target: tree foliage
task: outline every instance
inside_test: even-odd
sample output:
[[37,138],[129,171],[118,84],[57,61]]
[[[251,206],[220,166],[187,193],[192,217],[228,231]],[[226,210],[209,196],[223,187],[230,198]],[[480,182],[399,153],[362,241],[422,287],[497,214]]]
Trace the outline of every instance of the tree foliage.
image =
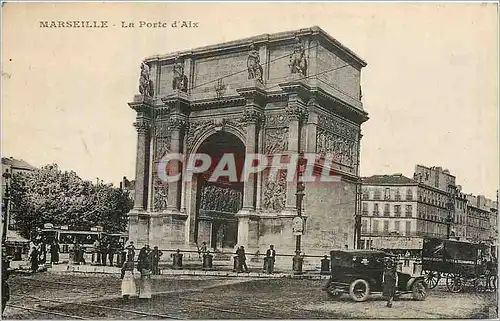
[[95,226],[102,226],[107,232],[120,232],[125,231],[127,223],[127,214],[133,206],[133,202],[126,191],[114,187],[110,184],[94,184],[89,181],[82,180],[74,171],[61,171],[55,163],[30,172],[17,173],[12,177],[11,186],[11,205],[15,220],[15,226],[23,236],[29,238],[32,231],[46,223],[51,223],[56,226],[67,225],[74,229],[89,229]]

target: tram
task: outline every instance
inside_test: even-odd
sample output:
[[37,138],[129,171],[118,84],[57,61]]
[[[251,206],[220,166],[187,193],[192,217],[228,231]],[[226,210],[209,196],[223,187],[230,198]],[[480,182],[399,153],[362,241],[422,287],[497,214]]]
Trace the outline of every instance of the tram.
[[69,253],[75,243],[79,243],[83,249],[88,249],[92,248],[95,241],[103,239],[105,237],[116,244],[125,244],[128,238],[128,235],[124,233],[107,233],[102,230],[102,228],[97,227],[90,230],[76,230],[70,229],[66,226],[54,227],[50,224],[46,224],[43,229],[38,229],[38,235],[47,243],[51,243],[56,239],[60,245],[61,253]]

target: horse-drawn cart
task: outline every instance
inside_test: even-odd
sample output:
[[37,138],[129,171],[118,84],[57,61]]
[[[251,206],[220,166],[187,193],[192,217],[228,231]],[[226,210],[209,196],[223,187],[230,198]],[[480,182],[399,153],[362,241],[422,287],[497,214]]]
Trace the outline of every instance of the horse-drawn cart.
[[432,238],[424,239],[422,253],[422,272],[425,276],[427,285],[429,289],[435,288],[442,278],[446,278],[446,285],[449,291],[454,293],[462,291],[466,287],[470,287],[479,292],[483,292],[494,286],[496,289],[496,280],[494,285],[492,285],[491,279],[493,272],[487,265],[485,259],[486,245],[445,239]]

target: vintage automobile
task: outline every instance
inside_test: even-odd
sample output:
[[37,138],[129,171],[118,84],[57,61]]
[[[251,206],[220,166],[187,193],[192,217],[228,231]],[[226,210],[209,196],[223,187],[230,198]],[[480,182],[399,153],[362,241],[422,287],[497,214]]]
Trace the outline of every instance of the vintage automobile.
[[[359,302],[367,300],[371,294],[382,293],[382,281],[384,266],[384,260],[389,254],[382,251],[370,250],[361,250],[345,251],[335,250],[330,252],[331,266],[331,277],[323,288],[331,298],[339,298],[342,294],[347,293],[355,301]],[[412,275],[398,271],[398,280],[396,298],[403,294],[412,294],[414,299],[422,301],[425,300],[427,287],[424,276],[418,275]]]

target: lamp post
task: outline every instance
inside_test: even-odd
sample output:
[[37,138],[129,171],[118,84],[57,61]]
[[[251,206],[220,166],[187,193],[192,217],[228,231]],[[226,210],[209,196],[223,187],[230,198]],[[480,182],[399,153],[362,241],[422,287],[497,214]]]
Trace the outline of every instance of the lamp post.
[[303,198],[305,194],[305,186],[303,180],[303,175],[307,161],[304,157],[304,153],[300,151],[298,160],[297,183],[296,199],[297,203],[297,217],[293,221],[293,232],[296,237],[296,244],[295,255],[293,258],[293,268],[294,274],[302,274],[302,267],[303,259],[301,255],[301,238],[303,230],[302,206]]
[[10,185],[9,187],[10,180],[12,176],[8,169],[6,169],[2,176],[4,178],[5,182],[5,189],[3,197],[3,223],[2,240],[2,244],[4,244],[6,240],[8,228],[9,221],[10,207]]
[[455,200],[456,186],[449,183],[448,188],[449,192],[448,209],[448,214],[446,219],[447,227],[447,239],[450,239],[451,233],[451,226],[453,222],[455,206]]

